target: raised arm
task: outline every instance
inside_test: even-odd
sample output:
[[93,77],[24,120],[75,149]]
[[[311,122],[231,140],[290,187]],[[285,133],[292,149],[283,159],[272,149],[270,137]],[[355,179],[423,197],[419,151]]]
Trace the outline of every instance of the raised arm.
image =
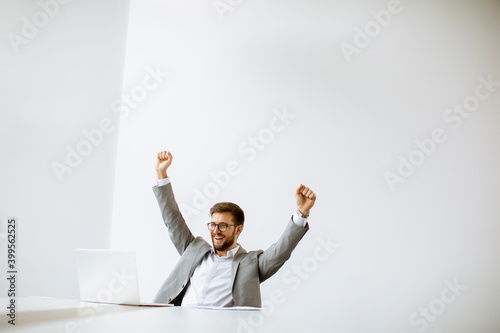
[[[169,231],[169,235],[177,250],[181,255],[189,245],[195,238],[189,229],[179,209],[174,196],[171,183],[161,186],[154,186],[153,190],[157,199],[162,215],[165,224]],[[171,164],[173,158],[171,152],[163,151],[157,154],[156,169],[158,179],[163,179],[168,178],[167,173],[167,169]]]
[[[304,227],[297,225],[294,221],[290,220],[284,232],[276,243],[273,244],[259,256],[259,267],[260,281],[263,282],[277,272],[281,267],[290,257],[292,252],[309,228],[307,222]],[[304,217],[309,215],[311,209],[314,205],[316,198],[316,194],[310,189],[302,184],[295,190],[295,197],[298,213]]]

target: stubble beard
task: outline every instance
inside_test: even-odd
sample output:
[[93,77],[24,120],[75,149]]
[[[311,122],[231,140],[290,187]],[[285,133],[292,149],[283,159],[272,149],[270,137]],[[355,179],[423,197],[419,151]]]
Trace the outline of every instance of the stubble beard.
[[[212,242],[215,250],[218,251],[225,251],[230,248],[233,245],[235,232],[234,230],[233,233],[229,235],[224,235],[220,234],[212,235]],[[223,243],[218,246],[215,245],[215,237],[217,236],[222,236],[225,238],[224,239]]]

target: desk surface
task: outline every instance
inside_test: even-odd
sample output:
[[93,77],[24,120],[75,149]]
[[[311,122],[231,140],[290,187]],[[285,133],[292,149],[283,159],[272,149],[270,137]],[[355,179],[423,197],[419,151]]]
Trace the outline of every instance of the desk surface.
[[219,333],[230,332],[247,333],[255,331],[250,323],[258,322],[262,311],[234,310],[220,310],[174,307],[146,307],[88,303],[74,300],[64,300],[37,298],[20,298],[16,300],[15,326],[8,323],[9,318],[6,306],[8,299],[4,298],[0,299],[2,305],[0,313],[1,317],[0,332],[72,333],[89,332],[97,333],[102,332],[201,332],[206,333],[215,332]]

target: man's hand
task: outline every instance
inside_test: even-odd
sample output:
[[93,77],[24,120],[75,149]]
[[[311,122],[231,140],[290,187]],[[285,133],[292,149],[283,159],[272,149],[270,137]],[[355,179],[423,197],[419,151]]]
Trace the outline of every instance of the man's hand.
[[157,154],[156,169],[158,179],[163,179],[168,177],[167,174],[167,170],[170,165],[171,165],[173,157],[171,153],[167,151],[162,151]]
[[301,184],[296,190],[295,195],[296,202],[298,210],[303,214],[305,215],[309,215],[310,214],[310,210],[314,205],[316,199],[316,195],[315,194],[312,190],[305,186]]

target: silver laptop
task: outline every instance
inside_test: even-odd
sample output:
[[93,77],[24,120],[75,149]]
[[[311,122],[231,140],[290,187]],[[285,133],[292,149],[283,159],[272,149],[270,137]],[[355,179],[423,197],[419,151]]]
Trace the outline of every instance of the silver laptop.
[[135,251],[97,249],[77,249],[77,261],[80,295],[82,300],[91,302],[129,305],[152,306],[174,306],[170,304],[148,303],[140,302],[138,278],[135,256]]

